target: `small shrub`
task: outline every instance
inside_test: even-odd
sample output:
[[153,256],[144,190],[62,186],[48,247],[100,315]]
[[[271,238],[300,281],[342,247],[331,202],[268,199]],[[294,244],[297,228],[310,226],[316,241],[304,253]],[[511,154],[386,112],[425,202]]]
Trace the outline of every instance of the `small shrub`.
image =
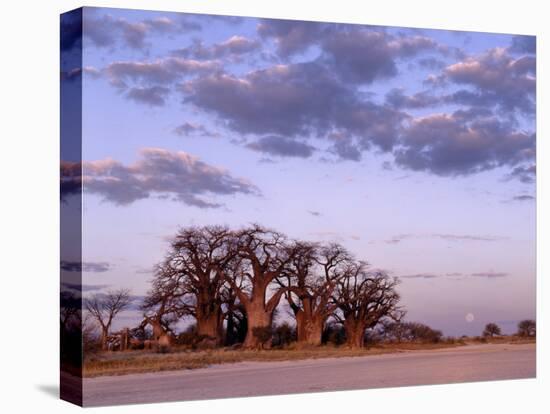
[[331,344],[337,346],[344,344],[346,340],[345,329],[340,324],[330,323],[325,328],[322,335],[322,343],[327,344]]
[[272,339],[272,328],[269,326],[266,326],[262,327],[256,327],[252,329],[252,332],[254,336],[260,343],[262,348]]
[[443,338],[443,342],[447,344],[456,344],[458,342],[456,338],[451,336]]
[[373,346],[378,344],[382,341],[382,337],[378,331],[370,329],[365,332],[364,337],[364,343],[366,347]]
[[288,323],[284,322],[283,324],[277,326],[273,329],[272,346],[283,347],[287,346],[291,343],[297,340],[296,329]]

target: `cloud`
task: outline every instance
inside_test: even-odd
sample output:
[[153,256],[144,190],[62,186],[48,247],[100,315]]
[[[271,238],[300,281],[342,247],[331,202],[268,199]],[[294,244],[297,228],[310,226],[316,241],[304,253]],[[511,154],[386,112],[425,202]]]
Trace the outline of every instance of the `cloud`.
[[259,41],[245,37],[235,35],[224,41],[210,46],[205,46],[203,42],[199,39],[195,39],[191,46],[173,51],[173,54],[177,56],[181,56],[185,58],[190,58],[202,60],[216,60],[224,58],[234,59],[247,54],[258,51],[260,49],[261,45]]
[[191,206],[206,208],[221,207],[219,203],[207,200],[204,196],[217,196],[241,194],[259,194],[259,190],[252,184],[244,179],[234,177],[223,169],[206,164],[190,154],[183,152],[171,152],[163,149],[153,148],[145,148],[140,151],[140,159],[132,164],[126,165],[110,159],[95,161],[87,161],[83,163],[83,181],[84,191],[100,195],[104,200],[119,205],[127,205],[138,200],[145,199],[155,196],[168,197]]
[[271,19],[264,19],[257,25],[257,31],[260,36],[265,39],[271,38],[275,40],[277,52],[281,57],[287,57],[305,51],[317,41],[326,28],[326,24],[316,22],[298,21]]
[[361,239],[359,235],[351,233],[339,233],[341,232],[326,230],[328,231],[322,231],[310,232],[309,234],[314,237],[320,239],[332,242],[343,242],[347,240],[352,240],[357,241]]
[[388,33],[379,27],[359,25],[335,24],[301,21],[270,20],[266,19],[261,21],[257,29],[259,36],[265,39],[271,39],[275,41],[277,54],[283,59],[287,59],[293,55],[305,52],[314,46],[320,50],[320,59],[329,66],[334,73],[347,82],[368,84],[377,79],[386,79],[398,75],[397,64],[400,60],[413,57],[424,51],[442,53],[447,51],[431,38],[413,34],[396,36]]
[[402,113],[360,98],[355,90],[343,84],[334,77],[333,73],[324,66],[316,62],[285,65],[278,65],[265,69],[250,72],[241,78],[222,73],[218,73],[189,80],[183,88],[186,101],[217,116],[228,128],[243,134],[266,135],[278,135],[288,137],[315,137],[326,138],[331,132],[336,132],[354,137],[357,141],[355,145],[362,150],[375,146],[387,152],[392,148],[397,138],[397,129],[403,117]]
[[143,86],[160,85],[166,85],[174,82],[186,76],[209,72],[219,69],[219,63],[212,61],[201,61],[176,57],[168,57],[151,61],[118,61],[109,64],[104,70],[112,85],[121,88],[127,87],[128,82],[138,83]]
[[385,240],[385,243],[390,244],[397,244],[402,242],[406,240],[415,239],[438,239],[446,241],[457,242],[492,242],[505,240],[506,239],[500,236],[484,235],[460,234],[434,233],[430,234],[402,234],[394,236],[392,238]]
[[100,273],[107,272],[111,267],[109,263],[105,262],[84,262],[66,261],[62,260],[60,265],[62,270],[69,272],[89,272]]
[[416,59],[416,63],[420,68],[432,70],[439,70],[445,67],[445,61],[441,59],[431,56],[429,57],[424,57],[417,60]]
[[245,146],[253,150],[274,156],[289,157],[309,158],[316,149],[310,145],[282,136],[274,136],[272,135],[263,137],[253,142],[249,143]]
[[173,131],[176,135],[183,136],[191,136],[212,137],[219,137],[220,135],[219,133],[211,131],[203,125],[190,122],[185,122],[176,127]]
[[399,276],[399,278],[412,279],[432,279],[440,277],[440,275],[431,274],[425,273],[427,274],[421,273],[420,274],[416,274]]
[[527,184],[534,183],[536,175],[536,168],[535,164],[525,166],[518,166],[513,169],[507,177],[509,179],[517,179],[521,182]]
[[82,68],[78,67],[67,71],[61,71],[61,81],[72,81],[81,79],[82,74],[88,75],[92,79],[97,79],[101,76],[101,72],[96,68],[91,66],[87,66]]
[[110,15],[99,16],[95,13],[86,12],[84,15],[84,25],[85,29],[83,33],[86,39],[95,47],[113,47],[118,44],[134,49],[142,50],[146,47],[146,37],[157,34],[164,35],[168,33],[180,33],[200,30],[201,26],[184,18],[180,18],[175,20],[167,17],[159,17],[137,21],[132,21],[122,18],[116,18]]
[[476,241],[491,242],[504,240],[504,238],[499,236],[494,236],[472,235],[467,235],[445,234],[433,234],[432,237],[442,239],[448,241]]
[[178,81],[184,78],[219,70],[219,63],[214,61],[201,61],[176,57],[168,57],[151,61],[117,61],[111,63],[101,71],[108,78],[111,85],[117,88],[127,99],[150,106],[164,106],[168,97],[172,91],[171,86]]
[[505,166],[513,166],[533,159],[535,154],[535,134],[515,129],[509,124],[493,116],[480,118],[464,117],[464,112],[456,112],[452,114],[434,114],[412,119],[403,130],[401,144],[394,153],[396,163],[402,167],[417,171],[424,171],[443,176],[453,176],[466,175]]
[[512,198],[512,201],[535,201],[535,197],[530,195],[517,195]]
[[[280,64],[244,71],[231,72],[233,59],[260,51],[258,39],[234,35],[224,41],[210,44],[197,40],[166,57],[148,61],[120,61],[109,64],[101,72],[124,97],[138,103],[159,107],[166,104],[174,91],[180,93],[184,108],[210,115],[220,128],[241,135],[248,148],[271,156],[308,158],[316,151],[326,151],[337,160],[360,161],[366,151],[391,154],[394,167],[449,177],[463,176],[505,167],[510,176],[527,182],[531,179],[526,167],[535,161],[535,132],[529,129],[535,98],[535,57],[528,55],[514,55],[510,48],[497,48],[472,56],[445,46],[415,30],[397,35],[378,27],[262,19],[257,26],[257,33],[264,43],[261,47],[270,53],[270,42],[274,41]],[[417,91],[394,87],[381,98],[362,86],[397,76],[399,70],[408,59],[410,65],[438,70],[440,74],[432,75],[433,83],[444,87],[443,93],[436,88]],[[178,135],[208,136],[212,134],[204,127],[185,122],[173,130]],[[149,31],[169,30],[170,20],[140,21]],[[442,111],[425,115],[426,110],[435,107]],[[414,116],[409,112],[422,110],[423,116]],[[303,52],[306,62],[295,57]],[[328,155],[320,160],[334,160]],[[459,60],[449,65],[450,58]]]
[[153,86],[149,87],[134,87],[129,89],[125,96],[129,99],[137,102],[146,104],[150,106],[162,106],[165,104],[165,100],[170,91],[168,88],[159,86]]
[[409,96],[404,93],[404,89],[400,88],[394,88],[387,93],[385,97],[386,102],[391,106],[397,109],[420,109],[441,104],[441,98],[431,94],[425,91],[416,93],[413,95]]
[[488,278],[489,279],[506,277],[510,274],[502,272],[501,272],[483,272],[479,273],[472,273],[471,276],[476,277]]
[[495,48],[475,57],[469,57],[464,60],[448,66],[443,70],[442,79],[458,85],[468,86],[472,89],[463,89],[455,92],[448,100],[460,104],[487,107],[496,107],[501,110],[509,112],[519,111],[524,114],[533,115],[535,106],[536,70],[536,57],[530,56],[512,57],[505,48]]
[[[400,279],[432,279],[448,277],[458,278],[462,278],[463,274],[459,272],[452,272],[444,274],[424,273],[405,275],[399,276]],[[478,273],[471,273],[469,277],[477,277],[491,279],[507,277],[510,274],[501,272],[482,272]]]
[[82,169],[81,163],[77,162],[65,161],[61,160],[60,165],[60,196],[62,201],[66,201],[66,198],[71,195],[80,194],[82,186],[81,167]]
[[348,134],[339,132],[329,134],[329,138],[333,143],[330,149],[330,151],[338,155],[339,158],[343,160],[360,161],[362,157],[361,151],[354,138]]
[[424,51],[438,51],[438,44],[432,39],[421,36],[410,36],[396,37],[381,30],[361,27],[355,27],[344,30],[333,30],[320,42],[325,55],[324,58],[330,63],[333,70],[337,72],[340,78],[347,82],[363,84],[369,84],[378,79],[387,79],[398,75],[397,65],[399,60],[412,57]]
[[80,292],[95,291],[101,290],[109,287],[110,285],[103,284],[99,285],[78,284],[70,283],[65,283],[65,282],[61,284],[63,289],[67,290],[71,290]]

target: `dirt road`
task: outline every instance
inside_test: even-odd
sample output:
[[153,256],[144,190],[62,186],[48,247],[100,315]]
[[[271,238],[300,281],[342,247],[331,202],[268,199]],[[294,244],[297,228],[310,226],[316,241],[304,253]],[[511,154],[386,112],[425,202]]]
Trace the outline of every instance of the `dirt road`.
[[464,347],[427,351],[418,351],[374,356],[278,362],[248,362],[215,366],[203,369],[93,378],[84,380],[84,405],[89,406],[234,397],[343,390],[480,381],[528,378],[534,377],[536,373],[535,344],[517,345],[469,345]]

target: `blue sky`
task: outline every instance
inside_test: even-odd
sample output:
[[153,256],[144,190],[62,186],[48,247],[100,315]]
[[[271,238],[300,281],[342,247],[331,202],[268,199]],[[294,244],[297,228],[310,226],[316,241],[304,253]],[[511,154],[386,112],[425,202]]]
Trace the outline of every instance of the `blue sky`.
[[[409,320],[425,322],[449,335],[479,334],[485,323],[497,321],[507,333],[514,331],[517,320],[535,317],[535,38],[526,36],[209,16],[155,12],[88,8],[84,9],[82,123],[84,175],[83,216],[83,283],[90,294],[112,287],[130,287],[136,296],[145,294],[153,265],[163,258],[168,239],[180,225],[226,224],[236,228],[257,221],[298,239],[339,242],[360,257],[402,279],[399,287]],[[137,314],[128,311],[117,323],[130,324]],[[71,82],[70,68],[65,68],[64,82]]]

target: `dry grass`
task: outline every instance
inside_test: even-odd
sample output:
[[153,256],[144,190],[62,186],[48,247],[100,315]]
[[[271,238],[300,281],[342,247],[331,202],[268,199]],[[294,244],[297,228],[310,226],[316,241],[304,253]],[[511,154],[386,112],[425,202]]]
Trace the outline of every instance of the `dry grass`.
[[514,335],[506,336],[484,337],[475,337],[465,338],[463,341],[467,344],[520,344],[535,343],[537,338],[531,337],[522,337]]
[[144,350],[138,351],[112,352],[100,353],[88,359],[84,365],[84,377],[93,377],[111,375],[119,375],[187,369],[203,368],[212,365],[242,362],[247,361],[283,361],[328,358],[368,356],[417,350],[429,350],[456,347],[471,344],[515,344],[534,343],[536,339],[511,336],[490,338],[474,337],[439,343],[391,343],[377,345],[369,348],[355,349],[331,346],[311,347],[299,347],[292,345],[284,349],[256,350],[223,348],[221,349],[197,351],[182,347],[174,347],[171,353],[162,354]]
[[174,348],[172,353],[161,354],[150,351],[132,351],[105,353],[99,354],[84,363],[84,377],[92,377],[110,375],[122,375],[136,373],[156,372],[174,370],[203,368],[211,365],[242,362],[247,361],[280,361],[345,357],[353,357],[391,353],[413,350],[435,349],[453,347],[463,345],[458,342],[456,343],[422,344],[416,343],[386,344],[364,349],[351,349],[343,347],[326,346],[316,347],[291,347],[284,349],[258,350],[247,350],[219,349],[213,350],[193,351],[181,348]]

